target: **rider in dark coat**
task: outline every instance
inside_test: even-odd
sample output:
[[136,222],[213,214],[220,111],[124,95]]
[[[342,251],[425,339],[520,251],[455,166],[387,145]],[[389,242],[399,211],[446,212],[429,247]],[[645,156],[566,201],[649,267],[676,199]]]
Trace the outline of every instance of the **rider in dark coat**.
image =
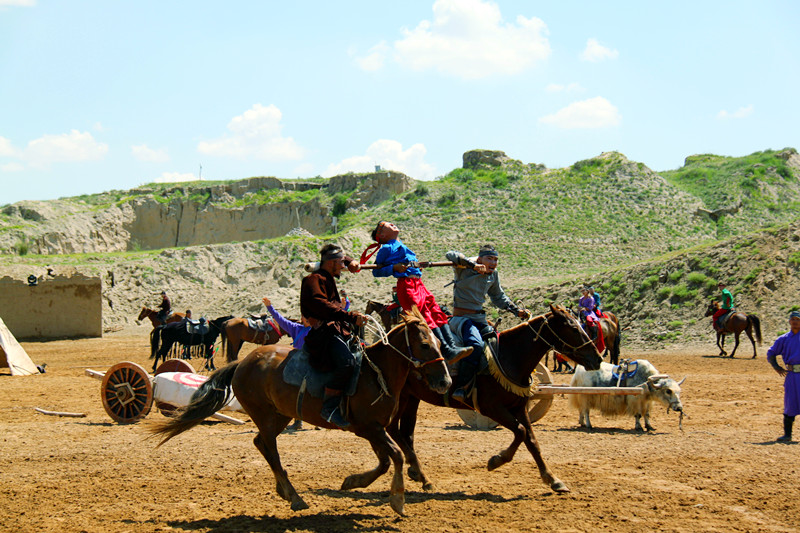
[[162,302],[157,306],[162,310],[158,312],[157,317],[164,323],[166,323],[167,319],[171,313],[171,302],[167,295],[165,291],[161,291]]
[[345,255],[340,247],[329,243],[321,249],[320,268],[304,278],[302,282],[300,300],[301,314],[307,318],[312,328],[306,337],[304,348],[309,354],[309,362],[315,369],[333,372],[333,377],[326,388],[321,415],[325,420],[344,428],[349,425],[339,409],[342,393],[352,373],[355,361],[349,347],[349,343],[355,326],[363,326],[366,322],[366,317],[359,313],[345,310],[342,305],[342,299],[337,289],[336,280],[345,267],[352,272],[359,272],[360,265]]

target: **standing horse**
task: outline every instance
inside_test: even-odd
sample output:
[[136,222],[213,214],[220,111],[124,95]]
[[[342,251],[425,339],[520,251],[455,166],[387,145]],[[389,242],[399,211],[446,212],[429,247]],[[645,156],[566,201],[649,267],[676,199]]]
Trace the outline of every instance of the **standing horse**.
[[[391,461],[395,466],[389,501],[393,510],[402,516],[404,509],[403,455],[384,429],[397,411],[400,394],[413,370],[421,387],[443,393],[453,384],[435,338],[416,308],[409,314],[403,316],[403,323],[388,332],[388,345],[381,342],[366,347],[355,395],[349,397],[348,419],[350,424],[346,429],[369,441],[379,460],[379,465],[373,470],[360,475],[347,477],[342,486],[342,490],[360,486],[366,486],[388,470]],[[295,490],[280,462],[276,438],[294,416],[321,427],[340,429],[319,416],[323,399],[306,396],[298,413],[299,388],[283,381],[283,372],[290,347],[271,345],[257,348],[242,360],[231,364],[216,372],[195,392],[189,405],[180,416],[160,424],[151,431],[165,436],[161,444],[196,425],[222,407],[229,398],[231,386],[236,398],[259,429],[253,443],[268,462],[276,479],[278,495],[290,502],[293,510],[307,509],[307,505]]]
[[[759,317],[754,314],[747,314],[739,312],[734,312],[730,314],[720,330],[717,330],[716,344],[720,350],[719,356],[724,356],[728,354],[724,349],[725,336],[729,333],[735,334],[735,346],[729,357],[733,358],[736,350],[739,345],[739,337],[741,332],[745,331],[753,346],[754,353],[753,358],[757,357],[756,343],[751,331],[755,330],[757,340],[760,345],[762,342],[762,337],[760,321]],[[720,309],[720,303],[717,301],[710,302],[705,315],[707,317],[711,316]]]
[[242,345],[245,341],[260,345],[264,345],[275,344],[285,333],[278,327],[276,328],[268,324],[267,331],[260,331],[250,327],[247,318],[232,318],[223,324],[222,329],[222,336],[223,352],[226,356],[227,362],[232,362],[236,360]]
[[[146,318],[150,319],[154,328],[165,324],[158,317],[158,311],[150,309],[145,306],[144,305],[137,319],[138,322]],[[185,313],[174,312],[167,318],[166,323],[181,322],[185,317]]]
[[176,342],[186,346],[204,346],[206,362],[205,369],[214,370],[213,355],[213,346],[222,330],[222,324],[233,316],[223,316],[208,322],[208,332],[204,334],[190,333],[187,329],[187,322],[170,323],[154,328],[151,334],[151,359],[155,359],[153,371],[157,368],[159,358],[165,361],[170,350]]
[[[490,360],[488,373],[480,372],[476,379],[478,412],[510,430],[514,437],[509,447],[490,458],[487,468],[491,471],[512,460],[520,444],[524,443],[536,462],[542,480],[555,492],[569,492],[567,486],[550,471],[543,458],[528,415],[528,407],[536,388],[531,379],[534,370],[544,355],[552,349],[564,354],[588,370],[598,370],[602,360],[594,344],[575,318],[564,307],[551,305],[548,313],[538,316],[500,333],[496,361]],[[420,400],[441,407],[473,409],[472,405],[466,405],[420,386],[418,380],[409,379],[400,402],[400,408],[389,427],[389,434],[400,446],[409,465],[408,475],[412,480],[421,482],[426,491],[434,487],[423,472],[414,449],[414,432]]]
[[618,365],[620,350],[621,332],[618,319],[614,313],[607,311],[603,311],[603,316],[600,320],[600,325],[602,329],[603,337],[606,349],[602,357],[609,356],[609,362],[614,365]]

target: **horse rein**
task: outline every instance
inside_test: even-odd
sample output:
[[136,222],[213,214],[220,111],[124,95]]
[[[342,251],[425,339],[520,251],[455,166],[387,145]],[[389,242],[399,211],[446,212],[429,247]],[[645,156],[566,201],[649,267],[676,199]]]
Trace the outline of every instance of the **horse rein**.
[[379,322],[372,315],[365,315],[368,319],[374,323],[374,327],[377,331],[376,332],[380,337],[382,343],[390,347],[413,365],[415,369],[420,369],[430,364],[444,361],[444,357],[441,357],[427,361],[423,361],[415,357],[412,352],[408,332],[407,323],[403,323],[403,330],[407,347],[407,354],[402,352],[390,343],[388,339],[388,335]]
[[[579,327],[580,331],[586,336],[587,341],[578,346],[573,346],[562,339],[552,328],[549,324],[549,322],[545,315],[540,315],[530,319],[526,324],[535,334],[536,336],[532,341],[535,342],[540,339],[547,344],[550,348],[555,350],[556,348],[555,344],[544,338],[541,333],[545,325],[552,335],[562,344],[562,348],[567,348],[573,353],[589,344],[593,344],[593,342],[585,332]],[[541,318],[543,321],[537,332],[531,325],[531,322]]]

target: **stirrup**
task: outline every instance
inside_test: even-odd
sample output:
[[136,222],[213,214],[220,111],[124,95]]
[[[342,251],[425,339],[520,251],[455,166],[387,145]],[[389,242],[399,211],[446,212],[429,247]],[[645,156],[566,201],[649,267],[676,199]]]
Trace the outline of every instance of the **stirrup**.
[[446,361],[448,365],[452,365],[471,355],[473,351],[473,347],[465,347],[460,349],[459,348],[457,352],[455,348],[452,350],[456,353],[450,358],[445,357]]

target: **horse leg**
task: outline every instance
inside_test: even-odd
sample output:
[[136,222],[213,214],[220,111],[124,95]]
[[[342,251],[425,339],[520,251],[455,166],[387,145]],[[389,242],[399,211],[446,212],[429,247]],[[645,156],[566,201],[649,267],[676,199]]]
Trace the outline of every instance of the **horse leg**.
[[[291,418],[277,413],[274,409],[261,405],[262,410],[253,419],[260,431],[254,439],[254,444],[268,462],[276,480],[276,490],[279,496],[291,503],[291,509],[295,511],[305,509],[309,507],[299,495],[289,480],[287,473],[282,467],[277,447],[276,438],[288,424]],[[256,413],[248,409],[248,413]]]
[[756,344],[754,339],[752,335],[752,329],[750,325],[748,323],[748,326],[745,330],[746,333],[752,344],[754,352],[753,355],[753,359],[757,358],[757,353]]
[[725,336],[723,333],[717,333],[717,345],[720,350],[720,352],[719,356],[724,356],[728,353],[724,350]]
[[502,405],[499,405],[490,409],[482,409],[480,413],[494,420],[511,431],[515,437],[509,447],[490,458],[487,465],[487,469],[491,471],[511,461],[519,446],[522,442],[525,436],[525,428],[518,422],[516,417]]
[[[355,487],[366,486],[380,475],[388,470],[389,459],[394,465],[394,472],[391,485],[389,501],[392,509],[400,515],[404,517],[404,505],[405,501],[403,473],[403,454],[387,433],[383,427],[373,427],[368,431],[362,430],[354,432],[359,436],[368,440],[379,459],[379,466],[372,471],[346,477],[342,486],[343,490]],[[358,485],[359,481],[368,481],[367,485]],[[377,473],[372,480],[368,480],[372,475]]]
[[390,456],[382,449],[374,442],[370,440],[373,450],[380,461],[377,467],[362,473],[350,475],[346,477],[341,486],[341,490],[349,490],[355,488],[364,488],[370,485],[379,477],[388,471],[390,464]]
[[734,348],[729,357],[733,359],[735,352],[739,345],[739,340],[740,332],[737,332],[734,334],[735,342]]
[[433,484],[423,472],[414,448],[414,434],[417,418],[418,407],[420,400],[411,396],[401,399],[397,414],[387,428],[390,436],[398,445],[403,453],[406,461],[409,465],[407,472],[409,478],[422,484],[423,490],[430,491],[434,489]]

